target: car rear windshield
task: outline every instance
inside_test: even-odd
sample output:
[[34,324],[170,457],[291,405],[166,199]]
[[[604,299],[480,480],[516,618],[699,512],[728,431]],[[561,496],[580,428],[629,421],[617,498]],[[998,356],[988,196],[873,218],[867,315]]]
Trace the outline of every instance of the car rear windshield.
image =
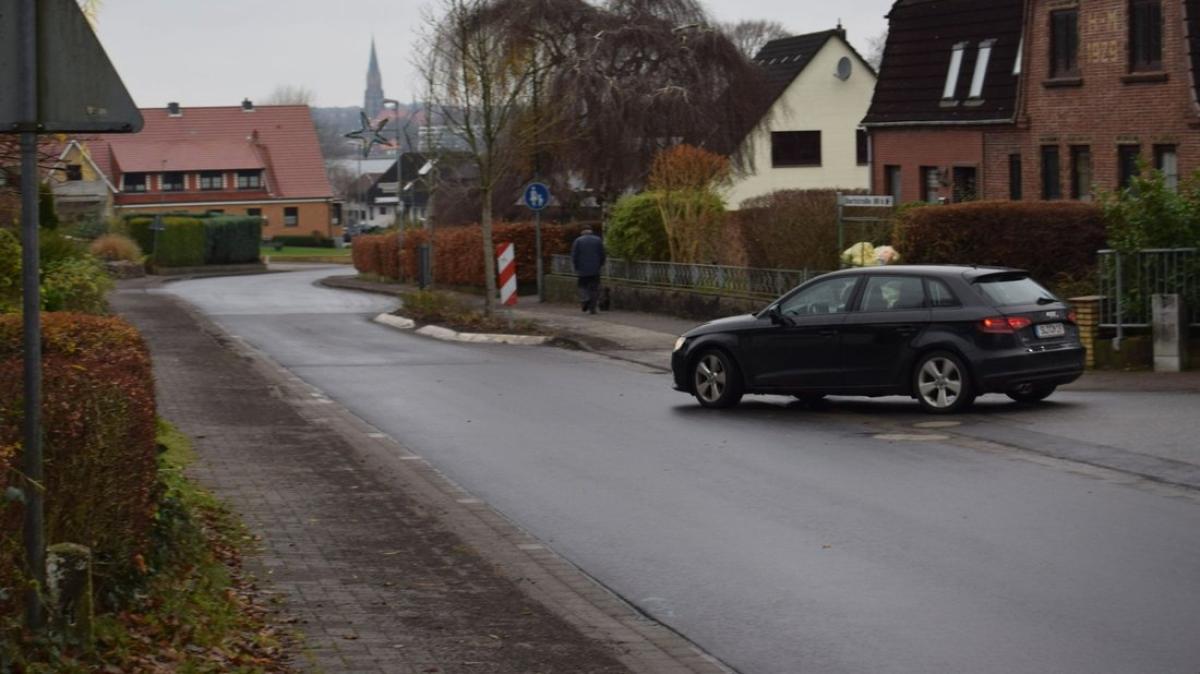
[[984,295],[996,306],[1030,305],[1050,301],[1059,301],[1056,296],[1028,276],[992,276],[979,279],[976,284]]

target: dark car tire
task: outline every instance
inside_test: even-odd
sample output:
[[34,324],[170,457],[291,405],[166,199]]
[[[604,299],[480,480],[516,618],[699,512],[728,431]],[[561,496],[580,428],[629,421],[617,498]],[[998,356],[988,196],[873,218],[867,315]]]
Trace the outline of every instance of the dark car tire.
[[1006,395],[1014,401],[1027,403],[1040,402],[1055,392],[1057,385],[1049,384],[1024,384],[1007,391]]
[[823,405],[826,401],[826,394],[822,393],[800,393],[793,396],[802,403],[810,407]]
[[740,372],[732,357],[720,350],[710,349],[699,354],[693,361],[689,371],[693,393],[701,405],[708,408],[728,408],[736,405],[743,396],[743,385]]
[[961,359],[956,355],[947,351],[935,351],[922,355],[917,362],[912,375],[912,392],[926,412],[938,414],[952,414],[966,409],[974,402],[975,394],[969,371]]

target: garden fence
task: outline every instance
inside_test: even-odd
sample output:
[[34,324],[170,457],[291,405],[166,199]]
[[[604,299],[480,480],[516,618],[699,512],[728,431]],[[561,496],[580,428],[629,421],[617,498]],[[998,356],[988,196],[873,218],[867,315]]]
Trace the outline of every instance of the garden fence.
[[[632,261],[610,258],[601,275],[610,279],[676,289],[716,292],[773,298],[824,272],[804,269],[798,270],[767,269],[698,264],[687,264],[666,262]],[[570,255],[554,255],[552,259],[551,272],[562,275],[574,275]]]
[[1098,252],[1099,293],[1103,298],[1101,302],[1101,328],[1136,328],[1149,327],[1151,323],[1151,295],[1156,294],[1177,294],[1182,297],[1190,325],[1200,327],[1200,249],[1192,248],[1175,249],[1146,249],[1126,254],[1115,250],[1102,250]]

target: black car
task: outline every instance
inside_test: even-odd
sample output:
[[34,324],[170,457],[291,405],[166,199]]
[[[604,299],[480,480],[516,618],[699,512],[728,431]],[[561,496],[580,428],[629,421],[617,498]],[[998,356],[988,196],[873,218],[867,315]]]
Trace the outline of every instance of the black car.
[[675,389],[693,394],[704,407],[722,408],[736,405],[744,394],[786,394],[813,401],[825,395],[912,395],[928,412],[951,413],[968,407],[981,393],[1000,392],[1020,401],[1038,401],[1082,375],[1085,361],[1073,310],[1021,270],[997,268],[950,266],[890,266],[844,270],[824,275],[794,289],[757,314],[720,319],[695,328],[678,338],[672,358]]

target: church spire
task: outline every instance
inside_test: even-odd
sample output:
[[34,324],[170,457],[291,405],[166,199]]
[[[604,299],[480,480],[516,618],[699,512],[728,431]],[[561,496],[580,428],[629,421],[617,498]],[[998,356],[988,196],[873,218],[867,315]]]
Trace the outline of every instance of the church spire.
[[369,63],[367,77],[367,85],[364,98],[364,110],[369,118],[373,119],[379,115],[383,108],[384,95],[382,85],[382,79],[379,67],[374,38],[372,37]]

